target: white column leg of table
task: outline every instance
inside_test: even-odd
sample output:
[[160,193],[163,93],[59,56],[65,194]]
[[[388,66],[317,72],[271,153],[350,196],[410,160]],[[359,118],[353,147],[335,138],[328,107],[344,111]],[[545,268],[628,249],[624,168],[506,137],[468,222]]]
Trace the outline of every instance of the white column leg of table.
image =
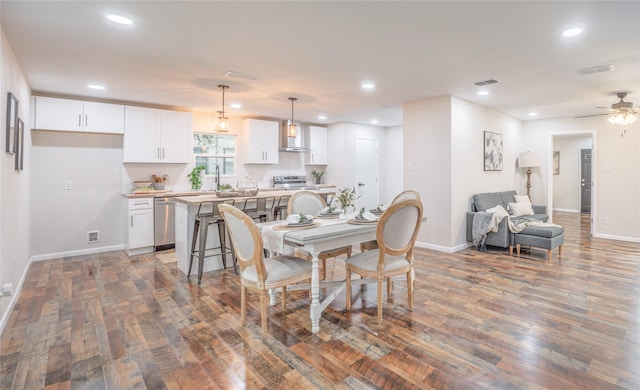
[[312,268],[311,291],[311,303],[310,307],[311,329],[313,334],[319,332],[319,324],[321,316],[322,311],[321,306],[319,300],[319,289],[320,285],[319,278],[319,264],[318,253],[311,247],[310,253],[312,253]]

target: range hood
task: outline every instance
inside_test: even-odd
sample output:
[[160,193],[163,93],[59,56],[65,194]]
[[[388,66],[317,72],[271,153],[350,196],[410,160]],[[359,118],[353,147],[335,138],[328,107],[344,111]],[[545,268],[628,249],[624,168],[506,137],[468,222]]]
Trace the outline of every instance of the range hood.
[[299,122],[294,122],[297,126],[297,137],[289,137],[287,130],[290,123],[291,125],[291,120],[285,120],[281,122],[280,137],[280,152],[307,152],[311,150],[304,147],[303,132],[302,126]]

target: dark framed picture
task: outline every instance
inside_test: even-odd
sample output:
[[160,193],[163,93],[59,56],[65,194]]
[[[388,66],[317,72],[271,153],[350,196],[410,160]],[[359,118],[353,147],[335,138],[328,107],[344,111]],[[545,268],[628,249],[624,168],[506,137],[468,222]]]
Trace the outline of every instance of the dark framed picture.
[[6,153],[13,155],[16,154],[16,138],[15,140],[18,120],[18,101],[14,94],[8,91],[7,100],[6,127]]
[[485,131],[484,134],[484,171],[503,171],[503,136],[502,134]]
[[15,148],[16,152],[15,159],[15,170],[19,171],[23,171],[24,151],[24,123],[22,119],[18,118],[18,123],[16,131],[15,142]]

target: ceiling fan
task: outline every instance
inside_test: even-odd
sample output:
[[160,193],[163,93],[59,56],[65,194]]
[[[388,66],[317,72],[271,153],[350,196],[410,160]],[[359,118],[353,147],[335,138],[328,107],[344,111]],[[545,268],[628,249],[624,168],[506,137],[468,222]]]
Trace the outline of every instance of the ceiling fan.
[[633,107],[633,102],[625,102],[624,99],[627,95],[627,92],[618,92],[617,97],[621,100],[618,102],[613,104],[609,107],[595,107],[598,108],[610,110],[610,113],[581,116],[575,117],[578,118],[605,115],[609,115],[608,121],[612,124],[617,125],[628,125],[634,123],[637,119],[638,107]]

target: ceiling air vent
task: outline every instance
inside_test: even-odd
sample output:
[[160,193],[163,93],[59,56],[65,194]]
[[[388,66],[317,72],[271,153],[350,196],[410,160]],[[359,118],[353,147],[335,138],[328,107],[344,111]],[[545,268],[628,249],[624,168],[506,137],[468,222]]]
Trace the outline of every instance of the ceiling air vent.
[[474,85],[479,86],[484,86],[494,84],[499,82],[499,80],[495,79],[490,79],[483,81],[475,82]]
[[260,76],[246,73],[234,71],[228,71],[225,75],[226,77],[239,78],[248,80],[253,81],[257,81],[261,79],[261,77]]
[[604,72],[613,71],[614,69],[613,65],[609,64],[607,65],[603,65],[585,68],[583,69],[577,70],[577,73],[581,75],[587,75],[591,74]]

